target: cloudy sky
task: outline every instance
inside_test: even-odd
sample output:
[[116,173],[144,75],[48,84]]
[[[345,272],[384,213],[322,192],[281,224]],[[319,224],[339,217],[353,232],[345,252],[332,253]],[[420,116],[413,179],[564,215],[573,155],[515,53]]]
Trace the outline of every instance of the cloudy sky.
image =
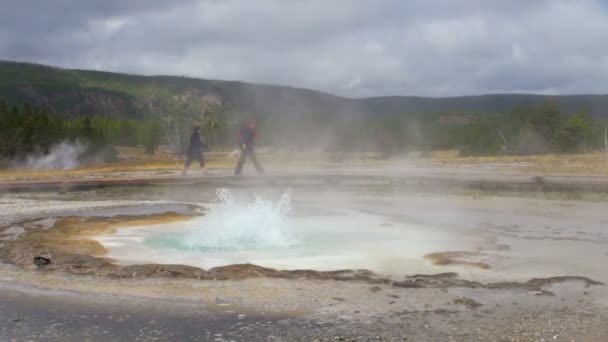
[[27,0],[0,0],[0,59],[35,62],[70,68],[94,69],[150,75],[166,74],[218,79],[237,80],[312,88],[350,97],[393,95],[443,96],[511,92],[558,94],[589,93],[608,93],[608,0],[294,0],[108,0],[100,1],[68,0],[39,1]]

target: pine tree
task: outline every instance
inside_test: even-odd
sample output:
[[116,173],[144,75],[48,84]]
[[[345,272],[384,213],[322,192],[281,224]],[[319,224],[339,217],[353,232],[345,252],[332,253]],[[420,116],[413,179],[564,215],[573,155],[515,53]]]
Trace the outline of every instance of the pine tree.
[[160,143],[161,133],[162,135],[162,129],[158,121],[147,121],[139,125],[138,139],[140,143],[144,145],[146,153],[152,155]]
[[8,113],[9,112],[9,108],[6,102],[2,100],[0,100],[0,120],[3,120]]
[[559,106],[556,101],[547,101],[539,108],[535,110],[530,120],[532,130],[546,143],[550,145],[555,145],[557,142],[561,121]]
[[25,103],[22,107],[21,111],[21,115],[25,118],[31,117],[33,114],[34,113],[31,106],[27,103]]

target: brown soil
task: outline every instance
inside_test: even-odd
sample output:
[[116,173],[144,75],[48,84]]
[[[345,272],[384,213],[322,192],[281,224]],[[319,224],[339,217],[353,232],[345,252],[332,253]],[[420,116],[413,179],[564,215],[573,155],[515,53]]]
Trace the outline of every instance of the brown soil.
[[66,253],[70,253],[85,254],[95,256],[102,256],[107,254],[107,250],[96,240],[85,238],[88,236],[112,234],[116,232],[118,228],[134,227],[174,222],[188,220],[189,216],[169,212],[169,213],[150,215],[141,217],[137,216],[118,216],[110,218],[104,218],[94,217],[86,218],[73,216],[69,217],[59,218],[51,228],[47,229],[28,229],[28,233],[21,239],[33,242],[42,246]]
[[438,265],[457,265],[470,266],[479,268],[484,269],[488,269],[491,267],[487,264],[482,262],[476,261],[466,260],[472,258],[477,258],[481,256],[481,254],[476,252],[458,251],[452,251],[448,252],[441,252],[428,254],[424,256],[426,259],[430,260],[433,264]]

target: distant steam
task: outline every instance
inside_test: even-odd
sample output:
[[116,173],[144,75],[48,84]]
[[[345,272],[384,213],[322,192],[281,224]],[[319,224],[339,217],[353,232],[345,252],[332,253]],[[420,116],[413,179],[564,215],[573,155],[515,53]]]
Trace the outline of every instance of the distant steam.
[[78,141],[72,142],[64,141],[51,147],[49,153],[41,156],[27,156],[26,166],[28,169],[41,170],[69,170],[78,167],[80,158],[86,150],[86,146]]

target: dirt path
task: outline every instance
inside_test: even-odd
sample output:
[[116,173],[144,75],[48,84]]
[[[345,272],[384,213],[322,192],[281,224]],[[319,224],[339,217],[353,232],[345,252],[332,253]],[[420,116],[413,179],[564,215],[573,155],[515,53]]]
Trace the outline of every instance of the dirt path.
[[233,176],[231,170],[223,169],[209,171],[205,174],[194,171],[184,178],[179,171],[147,171],[113,172],[74,176],[69,174],[50,177],[25,177],[0,179],[0,191],[34,191],[45,190],[64,191],[114,186],[173,185],[185,185],[214,184],[219,186],[236,185],[273,185],[374,184],[398,185],[417,184],[425,186],[458,186],[489,190],[580,191],[608,193],[608,176],[596,175],[547,174],[514,172],[498,172],[494,170],[465,170],[457,168],[420,168],[396,167],[390,168],[351,167],[347,168],[328,168],[312,170],[282,170],[271,172],[261,177],[253,174],[240,177]]

